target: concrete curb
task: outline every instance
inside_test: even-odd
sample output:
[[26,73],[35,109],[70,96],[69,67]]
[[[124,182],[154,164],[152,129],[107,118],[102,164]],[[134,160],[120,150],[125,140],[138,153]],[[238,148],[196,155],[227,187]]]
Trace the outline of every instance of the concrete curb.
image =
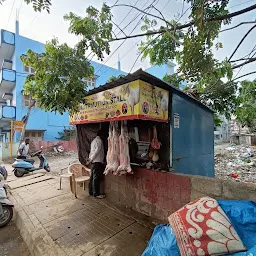
[[32,256],[65,256],[67,255],[52,239],[49,235],[36,217],[33,213],[31,213],[29,209],[24,209],[20,203],[23,200],[17,195],[9,195],[10,199],[14,204],[14,220],[18,229],[19,229],[22,237],[24,241],[27,245]]

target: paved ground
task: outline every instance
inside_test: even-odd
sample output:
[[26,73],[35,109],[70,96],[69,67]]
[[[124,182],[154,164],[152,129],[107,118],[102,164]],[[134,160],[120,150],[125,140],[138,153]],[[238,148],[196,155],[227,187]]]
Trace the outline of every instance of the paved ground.
[[30,254],[27,246],[20,236],[20,233],[16,226],[14,222],[12,222],[7,226],[5,227],[0,229],[0,256],[30,256]]
[[30,235],[25,235],[29,242],[28,236],[35,237],[44,237],[44,241],[39,242],[44,243],[41,247],[46,255],[51,252],[51,255],[58,255],[52,251],[54,246],[59,255],[80,256],[90,256],[141,255],[145,248],[152,233],[152,224],[143,222],[143,224],[132,216],[128,216],[117,209],[112,208],[105,200],[98,200],[87,196],[87,192],[79,189],[79,198],[76,200],[70,192],[67,180],[64,179],[63,190],[58,190],[59,184],[59,179],[55,176],[49,175],[39,176],[43,174],[38,174],[16,179],[10,174],[9,179],[13,181],[9,183],[12,188],[11,192],[18,209],[22,214],[25,221],[31,222],[29,231]]
[[[97,201],[88,197],[86,191],[79,190],[79,199],[75,199],[69,191],[68,182],[64,180],[63,190],[58,190],[59,184],[58,173],[72,162],[78,158],[74,153],[69,156],[49,157],[49,161],[52,171],[51,175],[45,175],[44,171],[40,172],[36,172],[32,175],[17,179],[11,172],[11,166],[6,166],[10,174],[8,178],[12,187],[11,191],[19,207],[24,210],[27,219],[33,224],[29,226],[31,234],[30,235],[36,237],[35,231],[39,237],[43,235],[48,238],[40,243],[43,243],[44,250],[54,251],[50,255],[57,255],[51,246],[56,245],[61,252],[59,255],[80,256],[78,255],[89,256],[141,255],[152,233],[152,225],[148,224],[144,225],[134,217],[125,215],[118,210],[112,208],[104,201]],[[10,226],[0,230],[0,256],[4,255],[13,256],[29,256],[28,250],[13,222]],[[218,152],[229,145],[217,145],[214,152]]]

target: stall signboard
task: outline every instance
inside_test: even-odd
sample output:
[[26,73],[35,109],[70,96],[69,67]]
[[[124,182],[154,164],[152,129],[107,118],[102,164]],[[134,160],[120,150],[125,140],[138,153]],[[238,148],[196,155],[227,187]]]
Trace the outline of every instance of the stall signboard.
[[168,122],[169,96],[169,92],[165,90],[140,80],[138,80],[110,89],[85,97],[85,103],[80,106],[80,111],[70,116],[70,124],[80,124],[102,122],[110,121],[127,120],[139,119],[146,120],[150,120],[162,122]]

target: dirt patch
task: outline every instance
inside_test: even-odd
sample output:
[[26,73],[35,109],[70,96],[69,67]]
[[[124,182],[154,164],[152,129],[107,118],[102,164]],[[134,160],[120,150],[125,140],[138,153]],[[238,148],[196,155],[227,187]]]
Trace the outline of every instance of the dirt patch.
[[256,147],[250,146],[236,145],[232,145],[218,150],[215,154],[215,172],[216,178],[226,180],[230,180],[240,182],[252,183],[256,183]]
[[78,162],[78,158],[77,151],[71,151],[69,152],[60,153],[50,152],[46,153],[46,156],[53,175],[58,175],[61,171],[62,169],[63,173],[67,172],[68,167],[71,163]]

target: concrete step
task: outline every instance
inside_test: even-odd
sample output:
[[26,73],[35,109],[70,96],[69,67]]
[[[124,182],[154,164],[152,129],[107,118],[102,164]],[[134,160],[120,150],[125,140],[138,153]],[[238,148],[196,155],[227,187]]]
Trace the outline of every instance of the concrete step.
[[11,190],[19,188],[26,186],[30,186],[29,185],[41,182],[48,180],[53,179],[53,178],[54,177],[43,174],[35,174],[37,175],[32,175],[25,177],[20,178],[14,181],[8,183],[9,186]]

